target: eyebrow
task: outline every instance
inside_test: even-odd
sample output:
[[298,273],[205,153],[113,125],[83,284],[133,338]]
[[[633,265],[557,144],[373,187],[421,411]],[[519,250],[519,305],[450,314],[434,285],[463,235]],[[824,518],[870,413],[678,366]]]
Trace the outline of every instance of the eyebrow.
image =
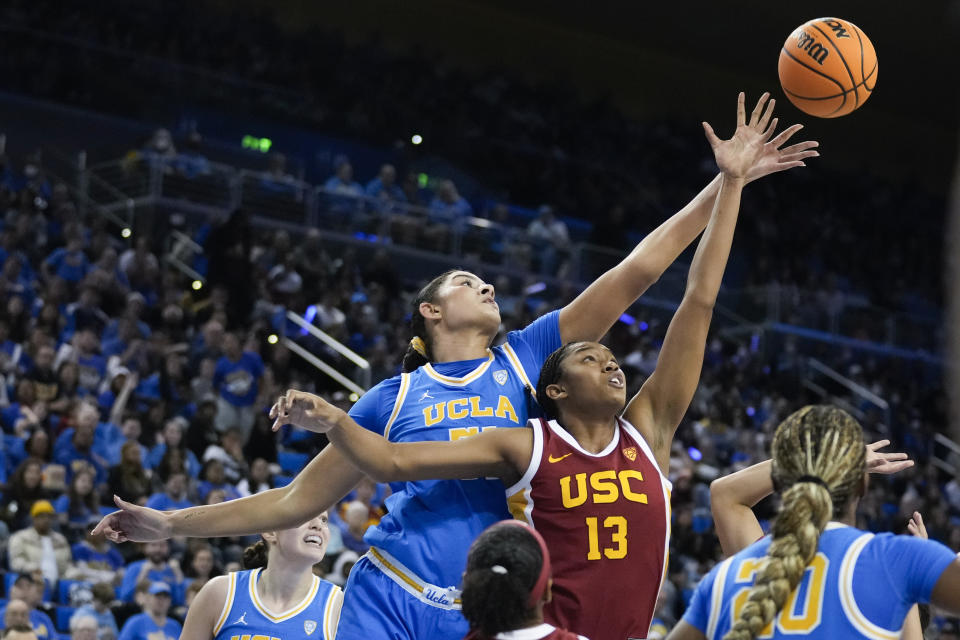
[[606,347],[602,345],[594,345],[586,344],[576,349],[573,353],[580,353],[586,350],[594,349],[607,352],[611,358],[616,359],[616,357],[611,350]]
[[478,280],[480,279],[475,276],[467,274],[458,274],[452,277],[453,281],[460,278],[464,278],[471,281],[480,281]]

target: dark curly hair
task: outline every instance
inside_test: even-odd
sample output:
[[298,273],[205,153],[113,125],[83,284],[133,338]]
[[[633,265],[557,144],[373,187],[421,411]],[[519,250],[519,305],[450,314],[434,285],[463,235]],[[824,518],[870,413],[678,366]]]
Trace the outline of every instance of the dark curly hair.
[[500,632],[522,628],[536,613],[528,607],[528,598],[538,579],[544,561],[538,542],[523,526],[494,525],[482,533],[473,544],[468,555],[466,571],[463,579],[462,612],[473,630],[479,631],[482,638],[492,638]]

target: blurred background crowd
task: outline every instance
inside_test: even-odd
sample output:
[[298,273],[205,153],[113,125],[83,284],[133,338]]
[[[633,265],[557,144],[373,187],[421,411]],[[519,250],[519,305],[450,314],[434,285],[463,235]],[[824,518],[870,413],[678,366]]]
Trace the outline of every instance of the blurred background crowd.
[[[161,180],[229,189],[223,166],[251,173],[260,200],[194,210],[199,191],[181,188],[179,210],[152,201],[129,226],[116,225],[91,200],[82,172],[54,171],[51,155],[62,140],[35,138],[7,128],[0,150],[0,533],[4,626],[28,619],[39,637],[114,637],[139,613],[182,620],[192,598],[208,578],[237,569],[246,538],[113,545],[89,533],[118,497],[164,510],[229,500],[285,484],[327,441],[288,429],[273,434],[266,412],[278,394],[291,387],[316,392],[347,409],[357,393],[323,374],[295,350],[310,352],[362,387],[395,375],[408,339],[409,302],[424,278],[413,255],[437,265],[468,266],[495,284],[506,333],[571,300],[591,274],[610,266],[716,173],[696,122],[631,118],[606,99],[585,101],[569,87],[536,86],[504,69],[462,69],[415,50],[399,54],[374,41],[356,45],[327,30],[309,29],[292,37],[262,13],[198,7],[187,21],[165,4],[146,3],[133,13],[112,2],[66,8],[57,3],[14,1],[0,9],[10,53],[0,58],[0,89],[167,126],[102,148],[102,159],[116,160],[118,186]],[[862,528],[902,533],[914,509],[923,512],[931,535],[960,553],[960,459],[936,439],[949,422],[942,375],[941,232],[946,199],[905,175],[901,181],[837,168],[796,171],[749,187],[735,246],[699,389],[677,437],[670,476],[674,486],[670,574],[660,599],[658,634],[681,617],[696,581],[721,557],[710,515],[709,482],[766,458],[773,429],[789,412],[812,401],[833,401],[856,412],[872,439],[888,438],[918,463],[911,470],[874,480],[860,510]],[[229,153],[197,122],[170,121],[170,92],[187,92],[206,109],[238,110],[381,149],[375,160],[353,161],[349,145],[309,156],[281,148],[254,154]],[[635,391],[652,370],[686,270],[680,263],[655,290],[655,303],[639,304],[607,336]],[[364,482],[331,515],[333,540],[318,573],[340,584],[365,548],[362,532],[382,516],[389,487]],[[272,202],[295,206],[312,194],[317,225],[271,224]],[[365,369],[288,317],[289,311],[366,360]],[[957,623],[934,614],[928,637],[957,637]],[[756,508],[765,526],[777,510],[773,497]],[[187,254],[171,246],[174,232],[192,244]]]

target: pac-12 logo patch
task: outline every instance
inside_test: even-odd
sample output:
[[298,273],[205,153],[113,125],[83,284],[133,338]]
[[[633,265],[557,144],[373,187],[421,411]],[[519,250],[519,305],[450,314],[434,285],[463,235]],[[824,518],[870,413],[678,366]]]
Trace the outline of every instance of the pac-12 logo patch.
[[496,382],[501,385],[501,386],[505,384],[508,378],[508,372],[505,370],[499,370],[495,372],[494,371],[493,376]]
[[637,456],[637,451],[635,447],[628,447],[623,450],[624,455],[631,461],[635,461]]
[[307,620],[303,623],[305,635],[310,635],[317,627],[317,622],[313,620]]

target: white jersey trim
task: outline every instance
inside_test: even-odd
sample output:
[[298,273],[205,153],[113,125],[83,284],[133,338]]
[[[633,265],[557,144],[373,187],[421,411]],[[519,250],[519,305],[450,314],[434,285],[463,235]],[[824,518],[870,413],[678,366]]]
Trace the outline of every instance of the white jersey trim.
[[630,436],[640,447],[644,454],[659,474],[662,482],[668,491],[672,491],[672,483],[662,471],[649,445],[645,439],[633,425],[622,417],[617,417],[620,423]]
[[431,363],[424,364],[422,368],[427,375],[434,380],[448,386],[462,387],[480,378],[489,368],[494,360],[494,355],[492,351],[488,350],[488,358],[467,375],[458,378],[440,374],[433,368]]
[[410,373],[401,373],[400,387],[398,391],[393,409],[384,429],[383,437],[389,440],[389,433],[395,421],[398,416],[410,387]]
[[853,590],[853,578],[857,561],[862,551],[875,535],[866,533],[856,539],[848,549],[841,564],[838,585],[841,607],[852,626],[866,637],[877,640],[896,640],[900,637],[902,628],[895,630],[884,629],[870,621],[862,612],[856,602]]
[[343,592],[338,586],[334,586],[328,595],[327,602],[324,609],[324,636],[325,640],[335,640],[339,622],[340,613],[343,601]]
[[[534,627],[510,631],[501,632],[496,635],[496,640],[541,640],[556,631],[556,627],[547,623],[543,623]],[[579,640],[588,640],[584,636],[578,635]]]
[[609,444],[601,451],[597,453],[591,453],[585,450],[572,435],[568,432],[555,420],[550,420],[547,424],[552,431],[569,445],[579,452],[589,457],[598,458],[609,455],[618,445],[620,441],[620,430],[615,428],[614,435]]
[[[504,491],[510,507],[511,501],[517,494],[521,494],[523,503],[523,521],[533,526],[532,513],[534,506],[534,502],[532,498],[532,481],[540,467],[544,445],[544,436],[542,424],[540,419],[530,419],[527,424],[533,433],[533,444],[530,463],[519,481]],[[515,518],[518,514],[511,510]]]
[[524,386],[529,390],[533,398],[536,400],[536,390],[524,369],[520,360],[515,351],[509,343],[505,343],[501,346],[512,367],[516,372]]
[[711,594],[710,611],[705,634],[707,638],[715,638],[717,635],[717,627],[724,603],[723,597],[727,575],[733,560],[733,555],[722,562],[715,576],[711,589]]
[[363,556],[373,563],[381,572],[419,601],[433,607],[448,610],[461,610],[461,591],[453,587],[440,587],[424,581],[395,558],[385,551],[376,547],[370,547],[369,551]]
[[237,575],[235,571],[228,574],[228,588],[225,601],[219,617],[212,631],[214,637],[219,633],[226,621],[232,609],[236,588],[236,581]]

